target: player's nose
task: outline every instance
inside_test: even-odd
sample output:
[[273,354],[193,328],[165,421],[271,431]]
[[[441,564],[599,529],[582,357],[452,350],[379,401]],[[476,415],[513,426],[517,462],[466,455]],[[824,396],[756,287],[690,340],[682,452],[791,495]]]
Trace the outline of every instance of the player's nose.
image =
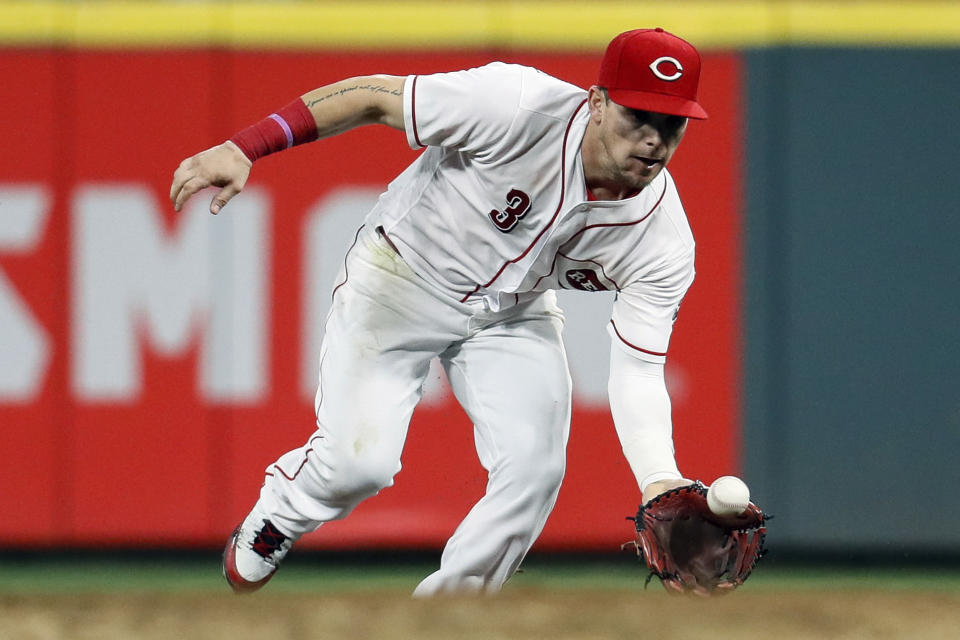
[[655,150],[664,144],[664,138],[660,131],[656,128],[651,126],[646,126],[640,141],[642,147],[646,150]]

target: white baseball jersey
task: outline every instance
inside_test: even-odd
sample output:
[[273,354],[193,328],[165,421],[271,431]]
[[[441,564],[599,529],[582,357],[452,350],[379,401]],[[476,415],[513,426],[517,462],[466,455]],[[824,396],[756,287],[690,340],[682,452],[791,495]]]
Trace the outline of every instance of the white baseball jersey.
[[694,276],[694,241],[674,183],[666,169],[636,196],[620,201],[593,201],[585,183],[579,148],[590,116],[584,90],[528,67],[496,63],[459,72],[408,76],[404,89],[404,119],[409,145],[427,150],[391,184],[367,219],[374,226],[381,226],[413,271],[462,302],[480,297],[491,310],[502,309],[549,289],[610,290],[617,291],[609,331],[628,353],[651,362],[663,362],[678,307]]

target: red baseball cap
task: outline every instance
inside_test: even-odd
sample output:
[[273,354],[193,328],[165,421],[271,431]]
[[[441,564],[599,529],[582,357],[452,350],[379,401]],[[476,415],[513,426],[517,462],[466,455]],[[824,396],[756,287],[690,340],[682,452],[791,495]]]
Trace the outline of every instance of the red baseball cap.
[[693,46],[684,40],[660,28],[631,30],[620,34],[610,42],[603,57],[599,72],[598,85],[608,90],[609,98],[618,104],[631,108],[698,119],[707,119],[707,112],[696,102],[701,65],[699,53]]

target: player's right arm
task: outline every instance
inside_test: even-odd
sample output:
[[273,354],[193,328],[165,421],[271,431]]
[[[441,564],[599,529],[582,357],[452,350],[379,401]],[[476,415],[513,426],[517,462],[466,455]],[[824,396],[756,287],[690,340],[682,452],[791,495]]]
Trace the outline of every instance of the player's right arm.
[[336,135],[361,125],[381,124],[404,130],[402,94],[405,77],[376,75],[351,78],[310,91],[277,112],[236,134],[230,140],[185,159],[175,171],[169,197],[177,212],[196,191],[211,186],[221,187],[209,206],[211,213],[216,214],[244,187],[254,161],[260,157],[298,144]]
[[359,126],[369,124],[383,124],[399,130],[404,130],[402,93],[405,77],[399,76],[378,75],[353,78],[319,88],[300,97],[313,116],[319,138],[329,137]]

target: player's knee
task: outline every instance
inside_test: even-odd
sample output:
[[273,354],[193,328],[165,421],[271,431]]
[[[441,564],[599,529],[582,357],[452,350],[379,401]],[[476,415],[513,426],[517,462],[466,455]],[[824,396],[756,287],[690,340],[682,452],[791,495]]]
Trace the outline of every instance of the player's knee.
[[331,498],[348,501],[358,501],[374,495],[384,488],[393,484],[393,476],[399,471],[399,465],[396,461],[370,456],[356,455],[341,461],[330,475],[327,484],[327,492]]
[[519,447],[509,455],[503,470],[509,476],[510,481],[521,487],[538,501],[546,500],[555,495],[561,485],[566,469],[566,462],[565,451],[563,447],[544,447],[539,443],[524,447]]
[[559,489],[563,480],[565,473],[565,458],[561,457],[551,459],[543,460],[527,473],[527,481],[531,488],[539,492],[544,498],[555,495]]

